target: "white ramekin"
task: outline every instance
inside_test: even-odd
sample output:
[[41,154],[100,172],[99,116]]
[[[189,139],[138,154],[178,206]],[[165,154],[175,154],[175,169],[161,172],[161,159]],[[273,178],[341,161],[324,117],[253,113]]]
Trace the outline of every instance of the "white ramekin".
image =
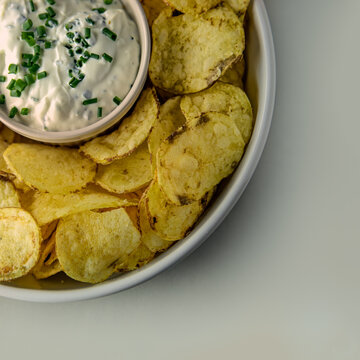
[[240,165],[230,179],[226,183],[217,197],[202,219],[190,235],[176,244],[166,252],[162,254],[141,269],[118,276],[96,285],[88,285],[66,280],[62,282],[57,279],[50,278],[45,281],[39,282],[30,277],[7,284],[0,285],[0,296],[22,300],[37,302],[62,302],[84,300],[103,296],[125,290],[152,278],[187,256],[206,240],[221,223],[239,199],[245,189],[253,174],[263,151],[268,135],[271,123],[275,99],[276,81],[276,73],[275,56],[271,28],[263,0],[254,0],[249,10],[249,23],[247,48],[248,74],[246,85],[249,96],[253,105],[256,121],[253,135]]
[[142,6],[138,0],[123,0],[124,6],[137,25],[139,31],[140,39],[141,55],[138,73],[134,83],[130,91],[119,106],[115,108],[112,112],[92,125],[77,130],[57,132],[49,132],[30,128],[11,119],[4,113],[0,111],[0,119],[4,124],[17,133],[37,141],[54,144],[72,144],[92,138],[108,129],[121,120],[134,104],[141,92],[147,79],[148,69],[151,52],[151,42],[150,31],[146,17]]

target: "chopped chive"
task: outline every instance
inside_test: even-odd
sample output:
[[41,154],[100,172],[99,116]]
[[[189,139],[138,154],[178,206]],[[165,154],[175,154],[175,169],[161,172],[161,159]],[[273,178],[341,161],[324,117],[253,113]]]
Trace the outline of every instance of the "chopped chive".
[[47,2],[51,5],[53,5],[57,2],[54,0],[47,0]]
[[80,68],[84,65],[83,64],[82,60],[78,60],[76,63],[76,66]]
[[84,50],[83,56],[87,59],[89,59],[91,55],[87,50],[85,52]]
[[82,37],[78,36],[73,40],[77,43],[80,43],[81,42],[81,38]]
[[54,9],[50,6],[46,8],[46,11],[50,17],[55,17],[56,15],[56,13]]
[[42,13],[38,15],[38,16],[40,20],[44,20],[48,19],[49,16],[48,13]]
[[20,97],[21,95],[21,91],[14,89],[10,91],[10,96],[13,97]]
[[69,39],[73,39],[75,35],[73,32],[67,32],[66,35]]
[[0,76],[0,82],[5,82],[6,80],[6,76]]
[[5,96],[6,95],[2,94],[0,96],[0,104],[5,104],[6,100]]
[[36,29],[37,36],[40,38],[42,38],[46,37],[47,34],[46,29],[42,24],[40,27],[39,25]]
[[18,65],[14,64],[10,64],[8,68],[8,73],[11,74],[17,74],[18,70]]
[[31,19],[27,19],[23,24],[23,30],[27,31],[31,29],[33,25],[33,21],[32,23]]
[[13,78],[8,85],[7,88],[9,90],[13,90],[16,82]]
[[82,46],[85,46],[83,47],[88,48],[90,46],[88,42],[84,39],[82,39],[81,42]]
[[70,50],[69,48],[68,53],[70,57],[74,57],[74,52],[71,48]]
[[82,81],[78,79],[77,80],[74,76],[70,81],[69,83],[70,87],[74,88],[78,87],[76,86]]
[[48,49],[52,47],[52,45],[50,41],[46,41],[44,45],[45,49]]
[[89,28],[85,28],[85,38],[87,39],[91,38],[91,29]]
[[118,105],[121,105],[119,104],[123,101],[117,96],[116,95],[113,99],[113,102]]
[[12,118],[14,118],[19,111],[17,107],[13,107],[10,111],[9,113],[9,117]]
[[86,63],[89,59],[90,58],[85,58],[82,56],[81,55],[80,60],[84,63]]
[[26,88],[27,84],[26,82],[21,79],[17,79],[15,85],[15,89],[21,92]]
[[79,79],[82,80],[86,77],[85,76],[83,73],[79,73]]
[[35,82],[35,77],[31,74],[26,74],[24,77],[27,84],[30,85],[34,84]]
[[105,53],[101,56],[105,59],[104,60],[110,63],[113,61],[113,58],[109,55]]
[[28,115],[30,110],[27,108],[22,108],[20,112],[20,114],[25,116]]
[[69,30],[73,29],[73,23],[68,23],[65,25],[65,29],[68,31],[71,31]]
[[34,55],[40,55],[41,53],[41,49],[40,45],[35,45],[34,48]]
[[69,69],[68,72],[69,77],[72,78],[73,77],[73,73],[72,69]]
[[29,69],[29,71],[30,73],[35,75],[38,71],[40,69],[40,65],[36,64],[33,64]]
[[29,1],[30,9],[32,12],[35,12],[36,9],[34,4],[33,0],[31,0]]
[[97,115],[99,118],[102,117],[103,108],[101,107],[99,107],[97,113]]
[[113,1],[114,0],[104,0],[104,4],[109,5],[111,5]]
[[114,32],[107,28],[104,28],[102,31],[102,33],[113,41],[116,41],[117,37],[117,36]]
[[24,40],[28,40],[30,38],[34,38],[34,32],[24,31],[21,34],[21,39]]
[[95,53],[91,53],[90,56],[92,58],[97,60],[101,58],[100,57],[99,55]]
[[48,75],[46,71],[44,71],[37,74],[38,81],[39,80],[40,80],[47,77],[47,75]]
[[49,18],[51,19],[48,19],[45,23],[46,26],[50,28],[56,27],[58,25],[58,21],[55,19]]
[[75,53],[78,54],[82,54],[83,50],[80,46],[77,46],[75,49]]
[[29,67],[34,64],[38,62],[40,58],[40,56],[41,55],[37,54],[35,55],[34,55],[30,64],[28,65],[31,65],[26,67]]
[[101,7],[99,8],[93,8],[92,11],[95,11],[99,13],[100,14],[104,13],[106,10],[105,8]]
[[29,38],[25,40],[30,47],[33,47],[36,43],[35,39],[31,37],[29,37]]
[[94,99],[88,99],[83,101],[83,105],[87,106],[86,105],[94,104],[98,102],[98,99],[96,98],[92,98]]
[[86,20],[86,22],[92,25],[96,24],[94,23],[96,22],[89,17],[88,17],[84,20]]
[[24,53],[22,55],[22,59],[31,61],[33,57],[33,56],[32,54]]

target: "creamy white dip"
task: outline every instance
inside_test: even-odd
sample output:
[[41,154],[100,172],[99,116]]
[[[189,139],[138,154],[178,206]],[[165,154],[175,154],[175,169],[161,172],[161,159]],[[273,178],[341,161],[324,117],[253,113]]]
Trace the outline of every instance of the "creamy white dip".
[[[139,33],[136,25],[124,8],[120,0],[107,1],[101,0],[54,0],[33,0],[34,8],[29,0],[0,0],[0,81],[0,95],[5,103],[0,105],[8,114],[13,110],[14,119],[32,128],[50,131],[64,131],[82,128],[95,122],[112,111],[129,92],[138,72],[140,57]],[[21,91],[24,84],[31,83],[31,77],[37,80],[32,84],[28,85]],[[36,28],[44,26],[46,35]],[[11,87],[12,79],[21,81]],[[40,55],[32,58],[39,50],[38,44],[41,48]],[[31,67],[33,63],[40,65],[39,69]],[[15,66],[16,74],[9,74]]]

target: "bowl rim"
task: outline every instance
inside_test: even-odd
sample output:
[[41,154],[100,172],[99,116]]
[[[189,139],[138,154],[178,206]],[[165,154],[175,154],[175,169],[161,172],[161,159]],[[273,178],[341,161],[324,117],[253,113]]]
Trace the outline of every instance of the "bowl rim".
[[28,138],[45,143],[62,145],[71,145],[75,143],[89,139],[105,131],[120,121],[132,107],[141,93],[146,81],[147,77],[151,53],[151,38],[149,25],[143,8],[139,0],[124,0],[125,8],[130,7],[126,10],[131,10],[130,16],[136,24],[138,29],[140,40],[140,47],[141,51],[138,71],[132,87],[119,106],[101,119],[90,125],[79,129],[55,132],[56,131],[49,132],[29,127],[11,119],[5,113],[0,113],[0,121],[15,132]]
[[270,23],[263,0],[254,0],[252,7],[253,18],[261,25],[258,29],[259,33],[259,41],[265,55],[264,91],[265,96],[263,104],[259,104],[256,124],[253,136],[241,165],[231,178],[231,183],[218,205],[206,220],[202,223],[186,238],[176,244],[166,252],[160,255],[150,263],[141,268],[102,283],[79,289],[59,290],[42,290],[19,288],[0,284],[0,296],[24,301],[48,303],[70,302],[97,298],[119,292],[136,286],[156,276],[166,269],[174,265],[191,253],[205,241],[215,230],[229,213],[241,196],[252,176],[258,164],[267,140],[270,128],[275,104],[276,82],[276,67],[275,52]]

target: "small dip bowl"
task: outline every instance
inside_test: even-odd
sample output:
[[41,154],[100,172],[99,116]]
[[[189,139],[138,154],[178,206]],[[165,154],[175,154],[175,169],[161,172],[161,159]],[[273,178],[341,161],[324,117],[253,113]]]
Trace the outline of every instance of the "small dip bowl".
[[76,143],[92,138],[110,128],[122,119],[131,108],[139,96],[144,86],[147,76],[151,50],[151,40],[149,26],[144,12],[139,0],[123,0],[123,4],[126,10],[136,24],[139,32],[140,45],[141,51],[139,69],[133,85],[129,92],[118,107],[108,114],[93,124],[80,129],[57,132],[45,131],[31,128],[16,121],[10,118],[4,111],[0,111],[0,121],[16,133],[28,138],[45,143],[70,145]]

